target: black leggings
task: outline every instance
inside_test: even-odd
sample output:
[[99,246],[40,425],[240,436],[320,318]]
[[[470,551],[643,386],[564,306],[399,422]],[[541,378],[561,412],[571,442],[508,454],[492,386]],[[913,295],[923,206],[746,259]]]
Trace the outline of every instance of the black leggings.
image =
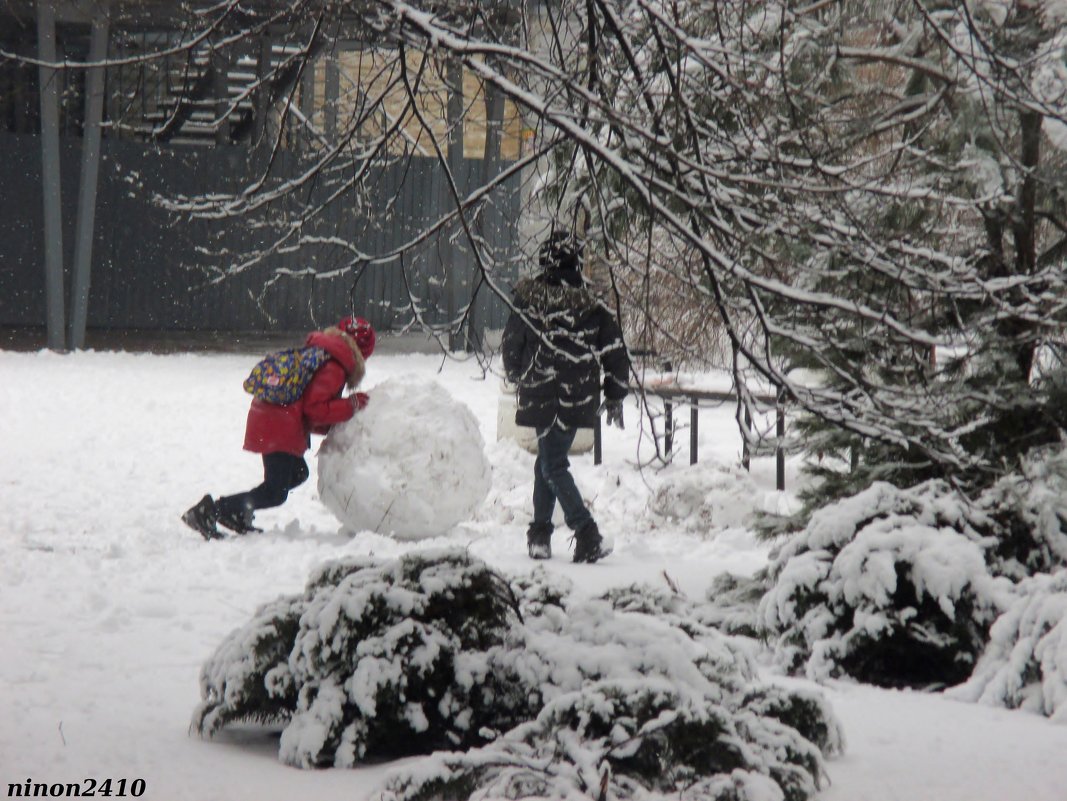
[[302,457],[282,452],[263,454],[264,478],[262,483],[250,491],[220,498],[216,503],[216,508],[224,514],[239,515],[248,510],[275,507],[283,504],[287,498],[289,491],[303,483],[309,476],[308,466]]

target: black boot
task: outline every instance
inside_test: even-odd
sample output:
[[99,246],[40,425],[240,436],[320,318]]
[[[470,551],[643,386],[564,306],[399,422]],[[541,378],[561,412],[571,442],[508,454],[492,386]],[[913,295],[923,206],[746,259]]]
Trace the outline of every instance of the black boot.
[[224,538],[222,534],[216,529],[216,522],[218,518],[218,513],[213,500],[210,495],[205,495],[197,504],[185,512],[181,518],[186,524],[198,532],[207,540]]
[[593,563],[611,553],[612,547],[604,541],[595,522],[591,520],[576,531],[574,536],[575,546],[573,562],[578,563]]
[[532,522],[527,530],[528,552],[531,559],[551,559],[551,536],[555,527],[550,523],[544,523]]
[[251,508],[244,506],[236,513],[228,509],[220,508],[216,504],[217,516],[217,522],[226,528],[238,534],[245,534],[262,531],[263,530],[253,525],[253,516],[254,512]]

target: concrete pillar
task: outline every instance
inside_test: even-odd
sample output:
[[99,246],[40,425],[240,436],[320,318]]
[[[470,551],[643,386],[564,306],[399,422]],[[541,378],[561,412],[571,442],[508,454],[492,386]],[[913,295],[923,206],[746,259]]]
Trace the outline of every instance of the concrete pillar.
[[[85,346],[91,271],[91,263],[101,144],[101,129],[106,67],[96,67],[88,70],[86,78],[86,101],[82,148],[82,156],[73,266],[72,311],[70,346],[76,350]],[[107,13],[108,0],[100,0],[101,9],[93,19],[89,56],[89,62],[101,62],[107,59],[109,24]]]
[[[59,141],[59,72],[43,64],[39,69],[41,121],[42,165],[41,175],[44,211],[44,238],[47,345],[52,350],[64,350],[65,344],[64,278]],[[57,61],[56,51],[55,6],[53,0],[38,0],[37,7],[38,56],[42,62],[53,63]]]

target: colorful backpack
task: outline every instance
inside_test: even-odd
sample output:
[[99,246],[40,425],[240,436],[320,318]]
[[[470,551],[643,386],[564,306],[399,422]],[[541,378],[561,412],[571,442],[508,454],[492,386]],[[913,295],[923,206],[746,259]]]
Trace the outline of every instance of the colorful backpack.
[[330,357],[325,349],[318,347],[303,347],[282,350],[268,355],[255,365],[247,379],[243,383],[244,389],[258,399],[268,403],[279,405],[289,405],[300,398],[314,374]]

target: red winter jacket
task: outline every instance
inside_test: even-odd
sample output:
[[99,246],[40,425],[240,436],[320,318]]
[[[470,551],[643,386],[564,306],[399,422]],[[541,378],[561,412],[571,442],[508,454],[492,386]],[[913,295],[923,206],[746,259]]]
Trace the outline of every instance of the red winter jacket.
[[364,360],[354,340],[334,327],[323,331],[309,334],[304,345],[324,348],[332,356],[315,373],[299,399],[288,405],[271,404],[257,399],[253,399],[247,418],[244,449],[257,453],[283,452],[302,456],[310,446],[310,433],[325,434],[331,425],[346,421],[353,416],[355,408],[351,399],[341,396],[345,386],[356,387],[366,371]]

